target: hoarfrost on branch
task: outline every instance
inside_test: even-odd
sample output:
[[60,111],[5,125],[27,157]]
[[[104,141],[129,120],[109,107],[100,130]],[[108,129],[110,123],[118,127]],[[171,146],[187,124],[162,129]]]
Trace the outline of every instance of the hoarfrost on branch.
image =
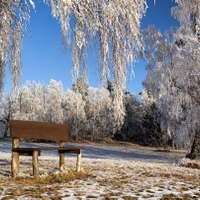
[[[12,76],[13,88],[14,91],[16,89],[21,75],[21,50],[22,44],[23,34],[25,31],[30,18],[29,11],[30,13],[29,4],[26,0],[1,0],[0,3],[0,93],[2,93],[5,73],[7,65],[8,67],[9,65]],[[34,3],[30,0],[31,5],[34,7]]]
[[144,32],[144,41],[147,47],[146,50],[146,59],[148,63],[148,72],[147,77],[143,84],[147,90],[151,92],[158,108],[161,113],[160,122],[161,129],[171,138],[176,146],[190,149],[195,137],[199,134],[199,126],[200,104],[199,98],[200,94],[199,85],[200,81],[199,72],[199,64],[200,60],[199,51],[199,40],[195,32],[189,32],[188,34],[184,33],[179,29],[175,31],[171,29],[163,35],[157,30],[151,26],[146,30]]
[[[138,53],[142,47],[139,35],[140,25],[140,21],[145,12],[147,7],[146,0],[66,0],[44,0],[42,1],[52,7],[52,15],[59,20],[62,29],[63,41],[63,50],[67,47],[72,47],[72,54],[73,66],[72,75],[74,82],[78,76],[86,76],[87,72],[87,63],[86,59],[88,47],[94,44],[98,52],[97,54],[99,58],[100,79],[102,84],[105,85],[110,73],[113,72],[115,93],[115,118],[118,125],[122,124],[122,119],[125,113],[123,102],[124,94],[124,90],[126,85],[127,67],[132,65]],[[0,88],[2,91],[3,85],[3,80],[7,63],[9,60],[13,79],[13,90],[15,90],[19,81],[21,73],[21,50],[23,35],[30,17],[30,5],[35,8],[34,0],[2,0],[0,3],[0,61],[0,81]]]
[[[63,47],[72,45],[73,57],[73,67],[72,74],[74,81],[76,80],[79,75],[85,76],[87,72],[86,56],[88,46],[95,44],[99,51],[99,56],[100,66],[99,64],[100,72],[100,79],[102,84],[105,85],[106,81],[112,71],[114,76],[115,100],[114,104],[116,108],[115,118],[118,125],[122,124],[122,117],[125,113],[123,102],[124,94],[124,90],[126,85],[127,67],[132,65],[142,47],[141,41],[139,35],[140,25],[140,21],[145,12],[147,7],[146,0],[119,0],[121,1],[113,0],[64,0],[60,1],[54,0],[44,0],[45,3],[51,5],[52,9],[52,15],[58,19],[61,25],[63,37]],[[73,19],[74,21],[73,27],[70,27],[70,20]],[[71,41],[71,31],[73,35],[73,41]]]

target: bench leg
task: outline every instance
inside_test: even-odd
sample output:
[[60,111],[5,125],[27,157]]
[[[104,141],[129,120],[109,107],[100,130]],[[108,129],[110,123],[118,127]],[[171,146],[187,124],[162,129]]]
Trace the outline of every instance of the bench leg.
[[77,154],[77,158],[76,171],[79,172],[81,171],[81,149],[79,154]]
[[12,156],[11,167],[11,176],[14,178],[16,178],[17,174],[19,170],[19,153],[17,152],[12,152]]
[[59,167],[60,172],[61,171],[65,169],[65,160],[64,153],[60,153]]
[[[59,166],[59,170],[61,171],[65,169],[65,160],[64,153],[60,153]],[[65,142],[60,142],[60,146],[62,149],[65,145]]]
[[[19,170],[19,153],[17,152],[12,152],[12,156],[11,167],[11,176],[14,178],[16,178],[16,176]],[[14,148],[18,148],[19,146],[19,138],[13,138],[12,141],[12,147]]]
[[39,178],[39,174],[38,163],[38,157],[39,151],[33,151],[32,159],[33,169],[33,174],[34,178],[37,178],[35,179]]

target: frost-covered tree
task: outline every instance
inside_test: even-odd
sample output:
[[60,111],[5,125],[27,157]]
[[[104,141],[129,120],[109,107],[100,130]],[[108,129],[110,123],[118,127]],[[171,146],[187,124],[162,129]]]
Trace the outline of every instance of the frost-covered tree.
[[[141,19],[145,13],[147,7],[146,0],[123,0],[119,1],[111,0],[59,0],[61,1],[53,0],[44,0],[45,3],[51,5],[52,9],[52,15],[59,20],[62,30],[64,48],[71,45],[73,53],[73,70],[72,74],[75,81],[79,75],[85,76],[87,69],[86,58],[88,46],[95,44],[95,48],[99,51],[95,54],[99,56],[100,79],[104,85],[111,72],[113,72],[114,80],[115,99],[114,100],[115,111],[114,113],[116,124],[120,126],[122,122],[122,117],[125,113],[123,102],[124,94],[123,90],[126,84],[127,66],[131,66],[137,56],[138,50],[141,50],[141,41],[139,36],[140,24]],[[72,18],[74,23],[70,23]],[[71,37],[74,40],[71,42]]]
[[9,120],[13,113],[13,109],[14,101],[12,95],[8,95],[1,100],[4,83],[4,79],[7,67],[8,67],[12,76],[12,85],[13,91],[17,91],[18,84],[21,77],[21,68],[22,64],[21,57],[21,50],[23,39],[23,37],[30,19],[30,4],[34,9],[34,4],[32,0],[1,0],[0,3],[0,97],[2,105],[3,112],[2,121],[6,126],[4,135],[8,134],[7,133]]
[[80,93],[82,96],[83,100],[87,100],[88,96],[88,92],[89,86],[85,77],[81,76],[79,77],[78,77],[75,83],[75,84],[72,85],[72,90],[77,93]]
[[87,137],[94,141],[100,138],[100,118],[101,102],[100,97],[101,99],[100,92],[97,88],[89,88],[89,99],[88,99],[86,107],[87,107],[87,114],[86,131]]
[[94,140],[96,141],[101,139],[105,137],[111,137],[114,133],[116,130],[116,126],[115,121],[113,116],[114,112],[113,103],[113,94],[111,95],[109,91],[107,89],[103,88],[99,89],[97,88],[89,87],[89,86],[85,78],[86,77],[78,77],[75,84],[73,84],[72,90],[76,93],[81,95],[84,102],[85,117],[86,117],[85,127],[82,128],[82,135],[85,139]]
[[[108,89],[104,88],[99,89],[90,87],[86,84],[87,94],[83,99],[84,91],[82,95],[79,91],[69,90],[64,92],[62,84],[60,81],[51,80],[48,85],[43,85],[40,83],[26,81],[28,82],[13,93],[4,96],[3,101],[1,101],[0,120],[2,120],[1,133],[4,135],[8,134],[9,120],[12,119],[16,119],[36,121],[44,121],[56,123],[68,123],[70,127],[70,134],[72,138],[76,140],[80,139],[84,139],[96,141],[102,140],[105,138],[112,137],[116,131],[116,125],[113,114],[114,113],[113,96]],[[138,110],[141,107],[138,107],[139,102],[136,100],[135,96],[129,95],[127,101],[128,104],[127,109],[128,114],[126,120],[126,127],[130,126],[133,121],[139,123],[141,114]],[[132,134],[132,130],[136,127],[131,126],[129,133]],[[85,91],[81,84],[81,88]]]
[[104,88],[100,89],[90,87],[89,90],[89,98],[87,102],[87,118],[86,125],[88,137],[89,138],[94,141],[102,140],[104,138],[112,137],[115,129],[115,125],[113,117],[113,106],[112,99],[108,90]]
[[1,102],[1,114],[2,122],[4,123],[5,127],[4,129],[5,131],[4,135],[8,135],[9,120],[12,119],[30,120],[34,120],[35,116],[34,109],[35,111],[36,106],[33,102],[34,96],[31,90],[31,86],[32,86],[28,81],[22,88],[18,88],[14,93],[9,93],[4,95]]
[[[199,68],[199,42],[195,32],[183,32],[179,30],[176,31],[172,30],[168,31],[164,36],[153,27],[149,27],[144,33],[144,39],[146,46],[146,59],[148,63],[147,69],[149,70],[146,81],[143,83],[146,89],[151,91],[153,97],[156,101],[156,105],[161,114],[161,128],[173,141],[174,145],[190,149],[190,158],[195,158],[197,155],[197,150],[199,139],[200,128],[199,127],[200,106],[199,101],[200,94]],[[183,14],[181,10],[179,11]]]
[[7,121],[11,119],[16,119],[36,121],[45,121],[59,123],[63,122],[62,109],[62,105],[63,97],[64,93],[62,83],[58,81],[51,80],[49,85],[45,86],[40,83],[31,82],[27,81],[25,85],[24,85],[13,93],[5,95],[1,104],[1,109],[3,110],[3,114],[0,115]]
[[49,85],[47,87],[48,94],[47,99],[47,104],[48,108],[47,109],[48,121],[51,122],[58,123],[62,123],[63,121],[63,115],[62,104],[64,92],[63,86],[61,82],[62,81],[59,81],[51,80]]
[[[121,130],[121,136],[122,138],[130,141],[139,142],[140,139],[140,142],[142,137],[141,130],[142,114],[140,105],[142,104],[140,102],[134,93],[128,93],[126,96],[125,109],[126,107],[126,115],[124,121],[124,123]],[[120,136],[118,133],[117,136],[120,140]]]
[[190,153],[188,155],[189,158],[196,158],[198,153],[198,146],[200,142],[200,127],[198,119],[200,112],[200,101],[199,103],[200,91],[199,87],[200,79],[199,61],[200,47],[200,2],[197,0],[188,1],[190,0],[180,1],[182,0],[176,0],[178,6],[172,9],[172,14],[179,20],[180,24],[180,32],[182,32],[182,41],[184,41],[185,46],[183,50],[186,55],[186,52],[190,55],[185,58],[189,58],[190,63],[186,62],[190,65],[190,68],[186,71],[185,76],[183,80],[187,85],[182,84],[181,89],[183,93],[187,93],[190,97],[185,100],[189,104],[193,104],[193,108],[194,108],[196,112],[190,114],[193,119],[192,127],[194,134],[193,132],[194,139],[192,136],[193,142]]
[[[193,104],[193,108],[197,110],[196,111],[194,117],[191,112],[191,118],[196,118],[192,120],[195,125],[192,124],[193,132],[194,137],[190,153],[188,155],[189,158],[196,158],[198,152],[197,149],[200,142],[200,134],[199,121],[198,123],[200,105],[199,100],[200,95],[199,86],[199,71],[200,37],[200,2],[197,0],[190,1],[188,0],[183,1],[177,0],[178,6],[172,9],[172,14],[179,20],[180,24],[180,29],[178,37],[182,36],[181,40],[184,42],[184,46],[182,56],[185,57],[184,54],[188,53],[186,59],[188,58],[190,62],[186,62],[190,65],[190,68],[185,72],[185,76],[183,80],[188,85],[182,85],[181,89],[184,93],[188,93],[189,97],[185,100],[189,104]],[[180,31],[182,34],[181,36]]]
[[163,145],[168,142],[168,138],[164,140],[162,132],[160,128],[161,117],[162,117],[157,107],[157,105],[156,101],[153,97],[151,93],[152,92],[145,89],[140,93],[141,98],[141,102],[139,112],[140,110],[140,122],[142,139],[144,143],[144,144],[148,145],[159,146]]
[[16,111],[13,115],[11,119],[28,120],[28,119],[31,114],[31,108],[29,107],[33,106],[30,104],[31,96],[32,96],[31,93],[30,88],[25,85],[23,87],[18,89],[13,95],[12,93],[12,99],[15,99],[15,102],[14,107],[16,107]]
[[28,21],[29,23],[30,14],[29,16],[30,8],[30,3],[34,8],[34,3],[30,0],[29,1],[25,0],[1,0],[0,3],[0,93],[2,93],[4,76],[5,76],[6,66],[9,66],[12,75],[13,89],[15,89],[16,88],[20,78],[21,72],[21,50],[24,30],[25,32],[27,25]]
[[192,37],[193,39],[200,40],[200,4],[199,0],[175,0],[176,3],[178,3],[178,6],[173,7],[172,10],[172,14],[180,23],[180,32],[181,32],[188,37]]
[[[114,112],[114,116],[116,127],[120,127],[123,122],[123,118],[125,115],[124,102],[123,104],[124,94],[124,89],[126,84],[127,66],[132,66],[137,56],[138,51],[140,51],[142,46],[139,34],[140,26],[140,21],[147,9],[146,0],[123,0],[119,1],[111,0],[45,0],[42,1],[52,7],[52,15],[60,21],[63,38],[63,50],[67,47],[72,47],[72,53],[73,67],[72,74],[74,81],[80,76],[86,76],[87,72],[87,47],[95,45],[96,54],[99,59],[100,78],[103,86],[112,71],[114,79],[114,100],[113,104],[115,107]],[[26,24],[29,19],[29,3],[25,0],[4,0],[0,2],[0,26],[0,43],[1,47],[0,54],[0,88],[2,91],[3,85],[3,78],[5,73],[6,61],[9,60],[13,77],[13,89],[15,89],[20,76],[21,60],[21,49],[23,33],[26,28]],[[34,2],[29,0],[30,4],[34,7]]]
[[76,141],[82,137],[83,137],[83,132],[85,125],[86,121],[85,108],[85,102],[83,99],[81,94],[79,93],[77,93],[72,90],[68,90],[64,96],[64,97],[62,105],[63,111],[64,122],[69,124],[70,129],[70,133],[71,137],[75,139]]
[[13,99],[11,94],[9,92],[8,94],[4,94],[2,99],[1,102],[0,107],[1,105],[0,110],[0,126],[1,124],[0,131],[1,134],[0,135],[4,137],[7,136],[8,136],[9,122],[9,121],[12,117],[16,111],[15,104],[15,99]]
[[103,88],[99,90],[100,96],[100,103],[101,107],[99,113],[99,122],[100,132],[100,136],[101,138],[101,133],[103,134],[102,136],[105,137],[113,137],[114,134],[116,130],[116,125],[114,119],[114,108],[112,99],[110,95],[110,93],[107,89]]
[[[50,96],[49,98],[49,93],[48,88],[52,88],[45,85],[40,84],[42,83],[38,83],[32,82],[34,90],[34,100],[35,101],[31,102],[35,104],[35,110],[34,114],[36,117],[37,121],[42,121],[46,122],[50,121],[51,117],[49,115],[49,107],[52,106],[52,102],[51,104],[47,104],[53,101],[52,100]],[[61,94],[57,97],[59,98]],[[55,80],[50,80],[53,81]],[[59,83],[58,84],[59,86]],[[62,86],[61,87],[62,89]]]
[[[98,52],[101,82],[104,83],[111,72],[113,72],[114,80],[115,95],[114,106],[116,107],[114,115],[117,124],[122,124],[121,116],[124,115],[124,107],[122,101],[124,95],[123,90],[126,84],[126,80],[127,66],[131,66],[137,56],[137,52],[141,49],[141,43],[139,35],[140,21],[145,13],[147,7],[146,0],[122,0],[120,1],[110,0],[42,0],[44,2],[52,7],[52,15],[59,20],[62,29],[63,39],[63,49],[72,45],[73,63],[73,77],[75,81],[79,75],[85,76],[87,69],[86,58],[88,46],[94,44]],[[26,28],[26,24],[29,19],[29,3],[25,0],[2,0],[0,3],[0,43],[1,47],[0,54],[0,87],[2,90],[3,84],[3,78],[5,73],[6,61],[9,60],[11,64],[11,69],[13,77],[13,88],[15,88],[20,76],[21,60],[21,49],[23,32]],[[34,7],[34,2],[29,0],[30,4]],[[69,23],[72,19],[74,23]]]

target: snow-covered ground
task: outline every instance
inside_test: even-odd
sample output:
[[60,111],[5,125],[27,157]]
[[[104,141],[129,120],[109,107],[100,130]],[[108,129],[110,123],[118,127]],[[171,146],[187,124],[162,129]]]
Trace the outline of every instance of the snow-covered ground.
[[[185,199],[200,199],[200,169],[193,169],[185,167],[184,164],[189,161],[183,158],[186,156],[184,151],[171,150],[170,152],[164,152],[154,148],[141,147],[136,145],[120,144],[79,144],[74,144],[70,143],[69,146],[84,147],[81,165],[82,171],[90,174],[89,178],[82,180],[76,180],[64,183],[56,183],[52,185],[46,185],[45,188],[51,188],[36,196],[30,193],[31,190],[36,190],[38,186],[34,185],[27,186],[26,192],[17,196],[17,191],[14,198],[10,191],[16,190],[20,187],[25,187],[25,186],[16,184],[11,184],[7,181],[10,176],[11,148],[11,141],[1,141],[0,143],[0,179],[6,180],[0,184],[0,199],[21,199],[25,200],[38,199],[46,200],[51,199],[125,199],[129,200],[134,199],[150,199],[154,200],[164,198],[172,199],[176,196]],[[39,158],[39,163],[40,175],[44,176],[51,172],[58,173],[58,153],[51,151],[44,151]],[[30,177],[32,174],[31,157],[20,157],[20,171],[18,176],[26,176]],[[66,169],[63,173],[74,170],[76,165],[76,155],[65,155]],[[23,142],[21,146],[51,146],[57,144],[37,144],[39,143],[28,144]]]

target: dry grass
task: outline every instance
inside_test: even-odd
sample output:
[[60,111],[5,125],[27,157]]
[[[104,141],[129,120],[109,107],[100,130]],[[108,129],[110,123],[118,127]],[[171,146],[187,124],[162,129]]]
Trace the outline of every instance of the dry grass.
[[188,163],[187,162],[186,167],[196,169],[200,169],[200,164],[196,163]]
[[[36,179],[28,177],[24,177],[10,178],[2,180],[0,182],[1,185],[8,185],[13,187],[11,187],[6,189],[4,193],[7,196],[3,197],[3,200],[4,200],[23,195],[26,195],[35,198],[40,198],[44,200],[48,200],[48,196],[53,195],[50,199],[61,199],[62,197],[58,195],[56,191],[58,191],[62,189],[60,182],[61,183],[65,183],[65,184],[71,181],[80,180],[86,180],[86,179],[91,176],[82,172],[68,172],[70,173],[65,173],[51,174],[47,176],[40,178]],[[42,196],[41,196],[41,194],[47,194],[47,196]],[[1,189],[0,194],[2,191]]]
[[174,194],[164,194],[160,200],[198,200],[198,197],[193,196],[185,194],[186,195],[182,195],[178,196]]
[[[28,161],[22,161],[20,167],[21,171],[16,179],[7,178],[2,180],[0,180],[0,199],[16,199],[20,198],[44,200],[61,199],[67,197],[75,199],[95,199],[100,198],[105,200],[114,199],[136,200],[141,199],[174,200],[195,200],[200,199],[200,170],[192,164],[187,166],[188,163],[195,163],[192,161],[176,159],[173,158],[177,155],[169,152],[155,152],[150,149],[146,149],[142,148],[141,151],[138,151],[139,147],[134,148],[135,154],[146,156],[147,160],[132,160],[130,153],[133,150],[131,145],[127,144],[119,144],[116,150],[113,144],[109,144],[108,147],[113,146],[111,153],[118,152],[122,145],[122,152],[128,153],[127,158],[129,160],[121,159],[123,155],[121,152],[119,159],[107,159],[101,158],[101,152],[100,152],[101,144],[97,149],[100,156],[98,159],[91,159],[86,157],[82,161],[81,166],[84,171],[83,173],[69,172],[75,169],[74,158],[67,158],[67,166],[64,172],[60,173],[54,158],[46,158],[40,161],[40,172],[41,178],[37,180],[31,178],[32,174],[31,167],[31,159]],[[163,156],[169,156],[169,159],[174,159],[174,162],[161,163],[159,159]],[[8,171],[7,162],[2,162],[2,164],[7,163],[3,167],[3,172],[8,178],[9,173],[5,172]],[[152,161],[150,156],[156,154]],[[130,152],[126,150],[130,148]],[[47,173],[51,173],[47,177]],[[134,152],[132,152],[134,157]]]
[[70,173],[65,173],[51,174],[44,177],[43,177],[36,179],[29,177],[18,177],[14,179],[14,178],[5,179],[2,181],[0,181],[0,183],[4,183],[8,182],[12,184],[20,184],[24,186],[35,185],[49,185],[57,183],[66,183],[70,181],[72,181],[78,179],[78,180],[83,179],[87,179],[90,175],[83,172],[68,172]]

